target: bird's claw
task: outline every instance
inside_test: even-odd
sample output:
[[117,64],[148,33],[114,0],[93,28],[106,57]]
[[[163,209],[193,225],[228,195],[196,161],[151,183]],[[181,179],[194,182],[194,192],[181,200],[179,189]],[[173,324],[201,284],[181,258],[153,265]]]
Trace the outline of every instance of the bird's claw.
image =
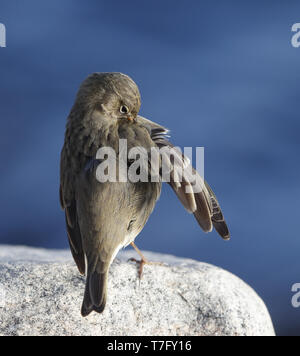
[[134,258],[131,258],[127,261],[130,262],[136,262],[134,263],[139,264],[139,268],[138,273],[140,281],[141,280],[143,276],[143,273],[144,265],[148,264],[149,265],[154,265],[165,266],[165,264],[160,262],[155,262],[149,261],[146,259],[144,259],[138,260]]

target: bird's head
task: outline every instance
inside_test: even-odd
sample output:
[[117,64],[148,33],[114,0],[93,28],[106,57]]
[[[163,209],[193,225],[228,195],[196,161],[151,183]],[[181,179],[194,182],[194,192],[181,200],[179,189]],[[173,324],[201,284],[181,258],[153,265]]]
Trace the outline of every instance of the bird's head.
[[139,90],[134,81],[129,77],[121,73],[93,73],[85,79],[81,85],[77,95],[75,105],[83,110],[84,113],[95,113],[99,116],[108,120],[123,120],[134,121],[136,118],[140,108],[141,102]]

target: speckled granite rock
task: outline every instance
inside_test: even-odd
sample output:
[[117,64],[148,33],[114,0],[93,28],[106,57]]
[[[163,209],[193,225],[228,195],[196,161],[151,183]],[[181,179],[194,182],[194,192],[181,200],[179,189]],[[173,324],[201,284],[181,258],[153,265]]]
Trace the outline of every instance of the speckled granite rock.
[[102,315],[93,314],[86,318],[81,317],[80,310],[84,289],[84,278],[80,276],[76,269],[68,251],[58,251],[6,246],[0,246],[0,335],[190,335],[274,335],[274,329],[268,312],[263,302],[252,289],[237,277],[219,268],[201,262],[152,253],[145,253],[150,259],[166,262],[168,266],[145,266],[143,281],[138,282],[136,265],[127,262],[127,258],[134,256],[134,251],[126,251],[120,254],[111,267],[109,278],[109,290],[107,307]]

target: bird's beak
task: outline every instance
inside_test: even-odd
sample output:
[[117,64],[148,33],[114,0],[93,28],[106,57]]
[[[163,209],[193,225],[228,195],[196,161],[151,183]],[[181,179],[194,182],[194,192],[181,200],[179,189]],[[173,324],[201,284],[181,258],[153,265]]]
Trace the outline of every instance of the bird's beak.
[[128,117],[128,121],[130,122],[134,122],[134,120],[135,122],[134,117]]

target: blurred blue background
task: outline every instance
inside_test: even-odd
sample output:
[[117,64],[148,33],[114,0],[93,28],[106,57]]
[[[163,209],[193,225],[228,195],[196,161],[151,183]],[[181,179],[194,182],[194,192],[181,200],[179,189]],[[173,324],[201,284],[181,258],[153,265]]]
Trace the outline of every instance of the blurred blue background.
[[129,74],[139,85],[143,100],[141,114],[170,128],[173,142],[181,146],[205,146],[206,176],[220,200],[232,233],[232,240],[224,243],[215,232],[208,235],[202,233],[194,219],[182,208],[170,188],[166,186],[155,211],[137,241],[139,248],[188,257],[215,264],[236,274],[252,286],[266,302],[271,314],[278,334],[300,334],[300,310],[291,306],[291,286],[300,280],[299,200],[300,196],[299,140],[300,126],[299,108],[300,50],[291,46],[291,26],[300,20],[300,1],[150,1],[91,1],[87,2],[61,1],[13,1],[0,2],[0,22],[7,26],[7,48],[0,48],[0,109],[1,125],[0,244],[22,244],[52,248],[67,248],[67,242],[63,213],[60,209],[58,200],[60,151],[63,143],[65,122],[80,83],[89,73],[97,71],[119,71]]

